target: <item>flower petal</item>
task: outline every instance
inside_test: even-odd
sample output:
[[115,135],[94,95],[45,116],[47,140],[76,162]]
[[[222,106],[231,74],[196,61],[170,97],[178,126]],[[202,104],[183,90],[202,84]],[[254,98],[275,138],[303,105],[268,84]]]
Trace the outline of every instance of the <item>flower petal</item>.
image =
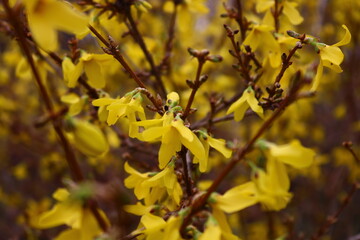
[[320,84],[321,79],[323,74],[323,62],[324,61],[320,60],[319,65],[318,64],[316,75],[313,82],[311,89],[311,91],[316,91],[318,87]]
[[263,109],[259,104],[259,103],[255,96],[255,92],[250,88],[251,89],[250,91],[248,87],[248,90],[245,90],[244,94],[246,94],[247,101],[251,109],[256,113],[262,118],[264,118]]
[[88,61],[84,62],[84,69],[86,74],[88,78],[89,85],[95,88],[102,88],[105,86],[105,82],[104,75],[103,75],[101,67],[99,63],[93,60],[92,61]]
[[315,156],[315,152],[311,149],[303,147],[299,141],[294,139],[291,143],[277,146],[278,145],[271,145],[270,148],[270,154],[278,160],[297,168],[301,168],[308,167],[312,164]]
[[351,40],[351,34],[346,25],[342,25],[342,26],[345,30],[346,31],[344,37],[337,43],[332,46],[337,46],[337,47],[349,44]]
[[191,142],[193,140],[194,136],[194,135],[190,129],[184,126],[183,121],[180,119],[174,119],[171,124],[174,128],[176,128],[178,132],[182,137],[187,139],[187,140]]
[[321,48],[320,51],[320,56],[322,60],[326,60],[336,65],[340,65],[342,62],[344,58],[344,54],[342,52],[339,47],[326,45],[326,46]]
[[192,154],[197,158],[199,159],[200,169],[202,172],[206,171],[206,167],[205,169],[206,163],[204,162],[208,159],[207,158],[204,147],[200,141],[194,133],[191,134],[195,135],[193,137],[193,141],[189,141],[185,138],[181,137],[181,142],[185,147],[189,149]]
[[302,16],[300,15],[299,11],[295,8],[297,5],[297,3],[285,1],[284,4],[283,12],[288,18],[292,24],[296,25],[300,24],[304,20]]
[[143,131],[141,135],[142,135],[144,141],[153,141],[160,140],[160,139],[164,133],[165,128],[163,127],[152,127]]
[[224,211],[228,213],[232,213],[241,210],[257,203],[258,202],[256,192],[256,188],[254,183],[252,182],[247,182],[247,183],[240,185],[229,190],[223,195],[218,195],[216,198],[216,204]]
[[38,226],[41,228],[49,228],[65,224],[72,225],[77,222],[80,218],[81,212],[82,212],[82,208],[80,203],[75,203],[71,204],[65,203],[58,203],[49,211],[46,212],[41,215],[39,219]]
[[93,106],[103,106],[108,105],[116,101],[116,99],[108,98],[101,98],[97,99],[93,101],[92,102]]
[[232,154],[232,150],[231,150],[226,147],[226,141],[223,139],[216,139],[209,136],[208,136],[207,140],[210,146],[212,147],[221,153],[224,157],[229,158],[230,158]]
[[177,152],[181,150],[181,144],[179,138],[179,137],[176,131],[171,129],[170,131],[164,133],[163,138],[167,141],[163,141],[160,148],[159,153],[159,168],[162,169],[166,166],[171,159],[176,153]]

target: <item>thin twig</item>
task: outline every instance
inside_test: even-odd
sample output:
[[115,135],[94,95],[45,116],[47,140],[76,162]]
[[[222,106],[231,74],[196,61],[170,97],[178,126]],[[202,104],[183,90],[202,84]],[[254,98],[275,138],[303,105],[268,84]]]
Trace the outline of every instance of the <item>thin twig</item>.
[[261,105],[263,108],[268,109],[266,108],[274,109],[278,107],[278,102],[281,101],[283,89],[281,89],[280,81],[281,81],[285,72],[292,64],[291,60],[294,55],[298,49],[301,49],[304,43],[305,35],[304,33],[299,39],[300,41],[296,43],[294,47],[290,50],[288,55],[285,54],[287,53],[283,53],[281,57],[282,59],[282,66],[280,70],[280,71],[276,77],[274,83],[270,86],[266,88],[268,95],[267,97],[266,97],[261,98],[267,102],[262,102]]
[[184,181],[185,183],[187,196],[190,198],[193,194],[192,180],[191,177],[188,165],[187,159],[187,155],[188,149],[183,146],[179,154],[182,160],[183,167]]
[[[346,196],[335,213],[335,214],[328,216],[326,220],[323,224],[318,230],[316,234],[313,235],[311,239],[313,240],[317,240],[321,238],[338,219],[340,215],[344,210],[345,208],[349,203],[351,199],[354,194],[360,187],[360,183],[355,181],[352,185],[351,189]],[[350,141],[344,141],[342,145],[350,152],[358,164],[359,162],[360,164],[359,158],[352,148],[352,142]]]
[[244,22],[242,9],[241,0],[236,0],[237,11],[237,15],[236,20],[239,26],[241,35],[241,40],[244,41],[246,37],[247,26],[244,25]]
[[186,119],[190,112],[191,108],[195,95],[197,91],[201,85],[201,81],[200,80],[202,68],[205,62],[205,61],[203,58],[199,57],[198,60],[198,66],[196,76],[189,99],[187,103],[186,107],[182,116],[182,119]]
[[150,93],[145,85],[137,75],[131,68],[125,60],[123,56],[121,55],[114,42],[110,41],[110,42],[105,39],[95,28],[90,25],[89,24],[89,28],[95,35],[107,48],[108,49],[104,49],[105,53],[106,53],[113,56],[124,68],[130,75],[138,85],[140,87],[146,90],[147,90],[148,94],[146,94],[146,95],[150,101],[151,101],[158,112],[159,114],[163,114],[162,104]]
[[357,163],[358,164],[360,164],[360,159],[354,151],[352,147],[352,145],[353,145],[351,141],[345,141],[347,142],[343,142],[342,146],[343,145],[352,155]]
[[172,14],[171,15],[170,22],[168,30],[168,38],[165,44],[165,55],[160,66],[162,67],[166,67],[167,71],[168,74],[170,75],[172,69],[171,62],[171,53],[173,48],[173,44],[175,36],[175,30],[177,14],[177,5],[175,2],[174,10]]
[[276,8],[272,11],[273,19],[274,17],[275,31],[276,33],[279,32],[280,25],[279,18],[282,11],[282,8],[279,9],[279,0],[275,0],[275,3],[274,8]]
[[313,235],[311,239],[314,240],[319,240],[329,229],[338,219],[340,215],[344,210],[349,203],[353,196],[356,191],[360,188],[360,184],[358,182],[354,182],[356,183],[353,183],[351,189],[346,196],[337,210],[336,213],[330,216],[328,216],[325,222],[319,229],[315,235]]
[[282,55],[285,56],[284,61],[283,59],[282,67],[278,75],[276,76],[275,83],[279,83],[281,80],[287,68],[291,65],[292,65],[291,59],[297,50],[302,48],[302,42],[301,41],[297,42],[295,46],[291,49],[288,55]]
[[235,56],[238,61],[238,65],[240,66],[241,70],[241,72],[247,84],[248,83],[252,82],[252,79],[249,72],[250,69],[249,66],[245,66],[245,64],[242,58],[241,53],[241,51],[238,42],[235,41],[235,37],[234,37],[238,32],[237,30],[233,31],[231,29],[228,25],[224,24],[224,27],[227,33],[227,35],[230,39],[233,46],[235,52]]
[[152,54],[149,51],[141,34],[139,31],[131,13],[130,8],[128,8],[126,12],[127,19],[128,19],[130,23],[131,29],[128,29],[131,31],[132,35],[137,43],[138,43],[151,67],[151,71],[155,78],[158,85],[157,86],[161,96],[165,98],[167,93],[166,92],[163,82],[161,78],[161,74],[160,70],[156,65],[153,58]]
[[268,239],[271,240],[275,239],[275,224],[274,219],[275,215],[274,217],[275,212],[271,211],[267,211],[266,214],[267,218],[268,230]]
[[209,113],[203,118],[196,122],[192,124],[190,128],[192,129],[196,129],[203,126],[213,117],[218,113],[225,109],[237,100],[242,94],[245,89],[244,89],[237,93],[227,101],[223,101],[219,106],[217,106],[214,112],[214,114]]

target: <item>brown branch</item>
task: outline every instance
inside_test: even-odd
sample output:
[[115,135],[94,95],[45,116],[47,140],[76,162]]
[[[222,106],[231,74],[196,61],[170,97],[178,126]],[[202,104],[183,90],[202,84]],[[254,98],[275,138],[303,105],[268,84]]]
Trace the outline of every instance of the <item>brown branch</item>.
[[230,27],[228,25],[224,24],[224,27],[227,33],[227,35],[230,39],[235,52],[235,54],[232,54],[234,52],[232,51],[229,52],[238,60],[239,67],[240,65],[241,72],[246,82],[247,83],[253,82],[249,72],[250,70],[249,66],[246,66],[242,58],[241,53],[240,47],[238,43],[239,42],[236,42],[234,37],[238,32],[238,30],[232,31]]
[[[13,12],[9,4],[8,0],[3,0],[2,2],[8,17],[8,19],[12,25],[16,34],[20,48],[22,49],[29,64],[35,80],[40,91],[40,93],[45,103],[46,109],[49,115],[54,115],[54,107],[50,97],[44,85],[33,58],[28,46],[25,34],[22,26]],[[63,132],[62,127],[61,120],[52,118],[51,120],[53,127],[57,134],[61,144],[64,150],[67,162],[71,172],[73,179],[77,182],[83,181],[84,179],[81,169],[77,161],[74,153],[68,141]],[[99,225],[105,233],[108,227],[105,221],[99,213],[96,206],[95,201],[90,208],[94,215]]]
[[[198,60],[198,66],[196,76],[194,84],[193,82],[192,90],[191,94],[187,103],[187,105],[182,115],[182,119],[185,120],[188,116],[190,112],[192,103],[193,103],[194,98],[197,91],[203,82],[201,80],[201,74],[202,68],[205,62],[205,61],[203,58],[199,57]],[[204,77],[207,78],[207,77],[208,76]]]
[[295,43],[297,44],[293,47],[289,53],[289,55],[283,54],[282,57],[283,61],[282,63],[282,67],[278,75],[276,76],[275,83],[279,83],[281,80],[284,74],[288,67],[292,65],[291,59],[297,50],[302,48],[302,42],[298,41],[300,42]]
[[305,44],[304,40],[305,38],[305,34],[303,34],[299,39],[300,41],[296,43],[294,47],[290,50],[289,54],[283,53],[281,57],[282,59],[282,65],[280,71],[276,77],[274,82],[272,86],[266,87],[266,91],[268,92],[268,97],[263,97],[262,99],[266,101],[260,104],[265,109],[271,108],[272,110],[278,107],[278,102],[281,101],[283,89],[281,89],[280,81],[281,81],[285,72],[292,64],[291,60],[293,56],[296,52],[297,50],[302,48],[303,44]]
[[[335,213],[335,214],[328,216],[326,220],[322,226],[318,229],[317,233],[313,235],[311,239],[313,240],[317,240],[321,238],[329,229],[338,219],[340,215],[344,210],[349,203],[353,196],[355,192],[359,189],[360,189],[360,183],[355,181],[352,185],[351,189],[346,196]],[[350,141],[344,141],[342,145],[350,152],[358,164],[359,163],[360,163],[359,157],[357,155],[353,150],[352,147],[352,142]]]
[[133,18],[129,7],[126,11],[126,16],[130,23],[131,29],[129,29],[136,42],[138,43],[151,67],[151,71],[155,78],[158,85],[158,90],[160,91],[160,95],[165,98],[167,93],[166,92],[163,82],[161,78],[161,74],[160,70],[156,65],[153,58],[151,53],[149,51],[141,34],[138,29],[136,24]]
[[273,211],[267,211],[266,213],[267,221],[268,231],[267,236],[268,234],[268,239],[271,240],[275,239],[275,212]]
[[111,41],[107,41],[95,28],[90,25],[89,24],[89,28],[95,35],[107,48],[102,50],[106,53],[113,56],[124,68],[130,75],[138,85],[138,86],[147,90],[148,94],[146,95],[151,102],[152,102],[158,113],[162,115],[163,114],[162,103],[161,103],[148,91],[146,86],[145,85],[137,75],[131,68],[120,53],[115,44],[111,39],[109,36],[110,40]]
[[346,196],[335,213],[335,214],[328,216],[325,222],[319,229],[315,235],[313,235],[311,239],[314,240],[319,240],[329,229],[334,223],[336,223],[340,215],[344,210],[349,203],[352,198],[354,194],[360,187],[360,183],[356,182],[354,184],[353,182],[351,189]]
[[193,215],[200,211],[205,204],[206,204],[207,200],[210,196],[217,188],[224,179],[232,169],[234,169],[235,165],[241,161],[246,155],[248,153],[252,150],[252,148],[255,143],[265,132],[282,113],[284,109],[296,99],[297,93],[305,81],[301,81],[290,90],[288,95],[284,99],[274,113],[263,123],[261,127],[257,132],[244,147],[240,149],[237,153],[217,177],[209,188],[205,194],[195,200],[192,205],[190,213],[185,217],[182,225],[180,231],[183,233],[186,227],[190,222]]
[[205,117],[191,125],[191,129],[196,129],[203,126],[213,117],[218,113],[220,112],[229,106],[237,100],[242,94],[245,89],[245,88],[238,93],[237,93],[227,101],[223,101],[219,106],[217,106],[214,112],[214,114],[208,113]]
[[190,199],[193,194],[193,190],[192,181],[190,173],[190,170],[188,166],[187,155],[188,149],[183,146],[180,152],[179,151],[179,155],[182,160],[183,167],[184,181],[185,183],[187,196],[188,196]]
[[272,12],[273,18],[274,18],[275,30],[276,33],[279,32],[280,25],[279,18],[282,12],[283,8],[284,7],[279,8],[279,0],[275,0],[275,4],[274,9]]
[[236,20],[239,26],[241,35],[241,40],[244,41],[246,37],[247,25],[244,25],[244,22],[242,10],[241,0],[236,0],[237,11],[237,15]]
[[351,154],[354,158],[358,165],[359,163],[360,165],[360,159],[354,151],[352,147],[352,145],[353,145],[351,141],[346,141],[347,142],[343,142],[342,146],[343,145]]
[[171,63],[171,54],[173,47],[173,43],[175,35],[175,30],[177,14],[177,6],[176,1],[174,1],[175,7],[174,5],[174,10],[171,16],[168,31],[168,38],[165,44],[165,55],[160,66],[161,67],[166,67],[167,69],[168,74],[171,73],[171,68],[172,70]]

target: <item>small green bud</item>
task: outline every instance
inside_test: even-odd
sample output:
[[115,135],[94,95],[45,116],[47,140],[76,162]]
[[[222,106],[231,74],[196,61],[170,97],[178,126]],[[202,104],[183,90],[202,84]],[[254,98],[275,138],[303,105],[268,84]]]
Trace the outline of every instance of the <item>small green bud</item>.
[[289,36],[294,38],[299,39],[301,36],[302,35],[292,30],[288,30],[287,33]]
[[188,50],[189,54],[195,57],[197,57],[199,55],[199,51],[195,49],[191,48],[186,49]]
[[209,55],[211,56],[207,56],[206,59],[206,60],[217,63],[222,61],[223,60],[222,56],[218,55]]

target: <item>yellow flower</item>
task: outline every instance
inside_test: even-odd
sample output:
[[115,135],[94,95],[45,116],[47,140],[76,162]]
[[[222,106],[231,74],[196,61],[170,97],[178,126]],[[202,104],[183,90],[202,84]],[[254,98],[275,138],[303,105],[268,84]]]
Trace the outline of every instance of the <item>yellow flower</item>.
[[180,227],[182,223],[182,217],[178,216],[172,216],[166,221],[162,218],[149,213],[144,215],[143,215],[140,221],[141,225],[145,227],[145,230],[141,231],[140,232],[144,233],[145,237],[146,240],[156,240],[160,239],[173,240],[180,240],[182,239],[179,232]]
[[262,107],[258,105],[258,100],[256,99],[254,90],[250,87],[248,87],[243,93],[243,95],[235,102],[231,105],[227,112],[227,114],[234,112],[234,117],[235,121],[239,121],[242,120],[246,111],[249,107],[255,112],[262,118],[264,118],[263,111]]
[[[295,2],[290,2],[287,0],[284,0],[279,2],[278,8],[280,9],[281,7],[283,8],[282,12],[289,20],[292,24],[297,25],[303,22],[303,18],[300,14],[298,10],[295,8],[299,5]],[[269,9],[275,6],[275,1],[273,0],[259,0],[256,6],[256,11],[260,13],[268,10],[272,11]]]
[[142,183],[146,180],[150,178],[148,173],[141,173],[137,171],[128,164],[128,162],[125,162],[124,168],[126,172],[130,174],[131,175],[124,180],[124,185],[128,188],[134,188],[134,193],[136,197],[140,200],[144,198],[150,194],[150,187],[148,186],[143,186]]
[[263,50],[270,50],[274,51],[277,49],[279,49],[279,45],[276,40],[272,33],[274,29],[273,27],[266,25],[255,25],[247,36],[243,43],[243,45],[248,45],[251,47],[252,51],[256,51],[259,47]]
[[293,140],[288,144],[282,145],[278,145],[271,143],[265,143],[266,145],[269,149],[269,156],[277,160],[290,165],[296,168],[303,168],[308,167],[313,163],[316,153],[311,149],[303,147],[299,141],[297,140]]
[[257,193],[256,186],[254,182],[247,182],[247,183],[240,185],[229,190],[222,195],[220,195],[216,196],[216,205],[224,211],[228,213],[236,212],[253,205],[257,203],[258,201],[256,193]]
[[99,156],[103,155],[108,151],[109,147],[108,143],[103,133],[99,127],[86,121],[78,120],[73,118],[68,120],[70,130],[69,135],[72,142],[77,149],[86,155],[91,156]]
[[[96,219],[88,208],[83,207],[83,201],[71,198],[70,193],[65,189],[61,188],[56,191],[53,196],[58,202],[52,209],[44,213],[39,217],[39,221],[36,225],[36,227],[41,228],[50,228],[62,225],[64,224],[69,226],[73,229],[65,230],[55,239],[60,240],[71,239],[88,240],[92,240],[96,236],[100,235],[102,231],[98,224]],[[99,210],[102,217],[108,222],[107,218],[103,212]]]
[[344,57],[344,55],[340,49],[339,47],[342,46],[347,45],[351,40],[351,35],[346,25],[342,25],[342,26],[345,30],[345,34],[341,40],[337,43],[332,45],[327,45],[322,43],[318,43],[317,46],[319,48],[320,60],[317,70],[317,72],[311,90],[314,91],[316,90],[320,83],[321,78],[323,73],[323,68],[324,66],[329,68],[338,73],[342,72],[340,65],[343,61]]
[[77,64],[73,64],[70,58],[65,57],[62,63],[62,67],[63,71],[64,79],[68,86],[68,87],[72,88],[76,86],[78,79],[84,71],[85,72],[90,86],[97,88],[103,88],[106,82],[105,79],[105,72],[104,68],[106,64],[113,60],[113,57],[107,54],[91,54],[83,52]]
[[[27,58],[21,58],[16,67],[16,76],[20,78],[30,79],[33,77],[31,68],[26,59]],[[39,72],[39,74],[44,83],[46,83],[47,75],[48,77],[48,72],[53,72],[53,71],[46,61],[33,54],[33,57],[35,65]]]
[[180,32],[183,33],[190,32],[192,28],[190,23],[194,23],[197,15],[206,13],[210,10],[206,7],[205,0],[184,0],[179,2],[181,3],[176,5],[175,5],[173,1],[166,1],[164,5],[164,11],[170,13],[174,11],[175,6],[177,7],[177,13],[178,21],[181,22],[186,22],[189,24],[179,24],[178,27]]
[[[28,203],[26,210],[26,213],[27,221],[31,227],[35,228],[39,228],[38,224],[39,222],[39,217],[41,216],[41,212],[42,213],[49,209],[51,205],[51,200],[47,198],[45,198],[39,201],[30,200]],[[26,219],[21,219],[21,221],[25,220]]]
[[266,166],[266,172],[260,169],[256,169],[253,177],[253,182],[255,183],[257,191],[257,197],[262,206],[266,210],[270,210],[278,211],[286,207],[290,201],[293,195],[289,191],[290,185],[290,181],[284,164],[276,160],[268,159]]
[[188,127],[184,126],[183,120],[179,117],[174,118],[174,114],[171,112],[166,112],[161,119],[156,119],[141,121],[134,123],[138,126],[143,126],[148,128],[142,132],[141,136],[143,141],[161,141],[162,143],[159,152],[159,168],[163,169],[171,159],[177,152],[181,150],[181,146],[183,145],[187,148],[199,159],[205,159],[206,157],[205,151],[203,146],[200,141],[197,137]]
[[180,203],[181,198],[182,194],[182,189],[180,185],[177,180],[177,177],[174,171],[174,163],[170,164],[168,164],[166,168],[160,172],[150,178],[146,180],[142,183],[142,187],[151,188],[159,188],[165,187],[168,195],[169,196],[174,200],[177,205],[181,204]]
[[200,172],[206,172],[208,169],[209,152],[210,146],[215,149],[219,152],[226,158],[230,158],[232,154],[232,150],[228,149],[226,146],[226,141],[223,139],[217,139],[212,137],[206,133],[202,131],[200,132],[199,130],[200,134],[200,140],[203,145],[205,150],[205,154],[206,158],[202,159],[194,158],[193,163],[199,163],[199,168]]
[[78,11],[68,2],[56,0],[25,0],[24,3],[32,36],[39,45],[42,48],[49,51],[54,51],[58,48],[57,34],[57,30],[59,30],[74,34],[79,34],[87,30],[88,19],[85,15]]
[[126,205],[124,206],[124,210],[129,213],[140,216],[142,216],[150,212],[155,206],[151,205],[150,206],[146,206],[139,202],[138,202],[134,205]]
[[217,204],[211,204],[212,210],[212,216],[216,219],[217,223],[221,230],[222,238],[222,239],[227,240],[239,240],[239,238],[235,235],[233,234],[230,226],[227,220],[227,218],[223,210],[221,210]]
[[68,113],[70,116],[74,116],[80,113],[86,102],[87,97],[85,96],[80,97],[76,94],[74,93],[70,93],[61,97],[61,101],[70,105],[68,112]]
[[177,180],[177,177],[174,171],[174,163],[169,164],[165,169],[159,172],[155,172],[141,173],[133,169],[126,161],[125,166],[125,171],[131,175],[125,179],[124,183],[127,188],[134,188],[134,192],[136,196],[139,200],[144,199],[145,201],[146,207],[155,203],[156,202],[170,200],[172,200],[167,202],[173,206],[174,206],[174,202],[176,206],[179,206],[182,195],[182,189],[180,185]]
[[264,209],[277,211],[286,207],[291,198],[292,194],[288,192],[290,186],[290,182],[284,164],[278,161],[271,159],[269,159],[267,163],[266,171],[253,167],[255,168],[252,181],[246,183],[230,189],[224,194],[215,196],[216,205],[224,211],[230,213],[236,212],[260,202]]
[[[216,220],[210,221],[210,223],[209,224],[209,220],[208,221],[206,225],[206,228],[202,235],[200,235],[199,240],[206,240],[210,239],[215,240],[221,240],[221,230],[220,226],[216,224]],[[210,220],[211,216],[209,218]]]
[[94,100],[92,103],[94,106],[103,107],[107,106],[106,108],[108,111],[107,122],[109,126],[115,124],[119,118],[124,118],[126,117],[129,121],[129,136],[134,138],[137,137],[141,140],[141,137],[138,132],[137,127],[130,123],[136,122],[137,116],[142,120],[146,120],[143,107],[141,105],[142,99],[140,93],[134,93],[130,92],[120,99],[102,98]]

